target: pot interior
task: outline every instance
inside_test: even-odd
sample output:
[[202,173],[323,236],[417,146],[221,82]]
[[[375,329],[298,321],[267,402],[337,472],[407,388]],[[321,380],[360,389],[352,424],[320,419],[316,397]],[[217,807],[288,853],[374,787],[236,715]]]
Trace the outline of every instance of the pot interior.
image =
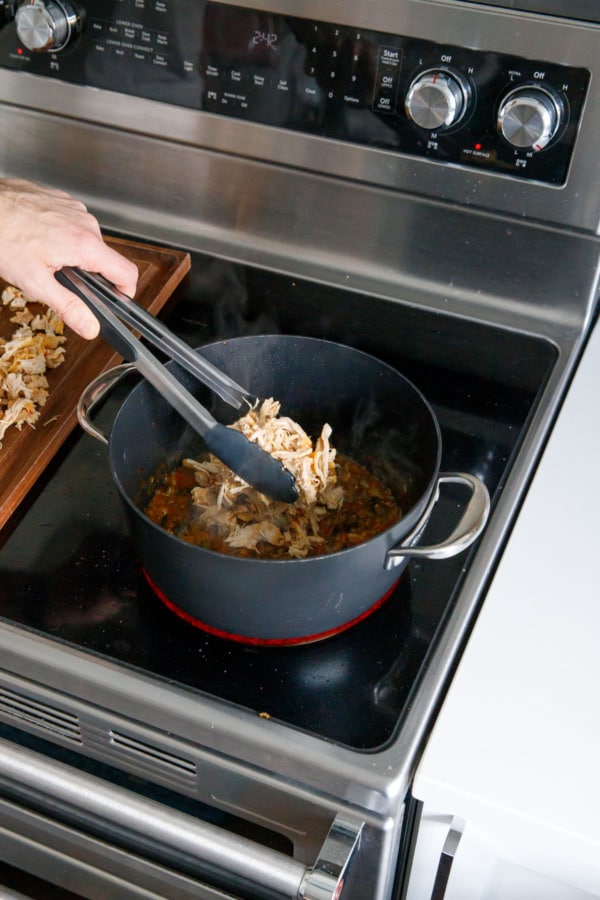
[[[367,467],[389,486],[403,512],[403,523],[407,529],[420,518],[438,473],[441,451],[439,428],[433,412],[418,390],[396,370],[371,356],[350,347],[318,339],[293,336],[272,335],[242,337],[201,347],[198,351],[259,398],[273,397],[281,401],[282,413],[294,419],[315,439],[326,421],[332,426],[332,446]],[[177,465],[184,456],[205,456],[204,443],[149,384],[144,381],[133,389],[115,417],[109,445],[112,469],[124,494],[138,506],[144,504],[144,484],[161,463]],[[172,362],[168,366],[221,423],[229,424],[245,412],[233,409]]]

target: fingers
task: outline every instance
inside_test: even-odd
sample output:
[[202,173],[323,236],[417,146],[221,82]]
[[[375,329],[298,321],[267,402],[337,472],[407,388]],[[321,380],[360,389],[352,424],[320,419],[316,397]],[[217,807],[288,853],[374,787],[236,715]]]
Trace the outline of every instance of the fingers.
[[139,273],[135,264],[103,242],[98,245],[91,247],[86,263],[80,262],[78,267],[87,269],[88,271],[101,274],[111,282],[121,291],[129,297],[134,297]]
[[[135,264],[99,240],[98,244],[90,247],[87,254],[83,254],[77,264],[81,268],[103,275],[127,296],[131,297],[135,295],[139,270]],[[43,290],[44,301],[58,313],[67,325],[83,337],[89,339],[95,338],[99,332],[99,323],[93,314],[83,302],[70,291],[64,287],[52,276]]]
[[40,268],[30,273],[31,280],[25,284],[25,293],[33,300],[44,303],[52,308],[69,327],[85,339],[92,339],[98,336],[100,328],[95,316],[82,300],[71,291],[59,283],[50,269]]
[[84,338],[90,340],[95,338],[99,335],[100,329],[99,323],[95,316],[81,300],[73,293],[61,285],[52,277],[52,283],[45,292],[45,301],[60,317],[70,328]]
[[104,276],[126,295],[134,297],[139,273],[135,264],[104,243],[98,221],[87,209],[84,204],[62,191],[43,187],[21,179],[0,179],[0,273],[6,281],[20,288],[29,298],[48,304],[62,317],[67,325],[84,337],[93,338],[98,334],[99,326],[94,316],[80,298],[58,283],[53,275],[64,266],[78,267]]
[[72,265],[102,275],[130,298],[135,295],[139,270],[135,264],[100,240],[91,241],[88,239],[80,245],[79,252],[72,256],[60,266],[38,270],[34,296],[41,299],[61,316],[67,325],[83,337],[89,339],[95,338],[99,332],[99,325],[94,315],[79,297],[59,283],[54,276],[54,272],[66,265]]

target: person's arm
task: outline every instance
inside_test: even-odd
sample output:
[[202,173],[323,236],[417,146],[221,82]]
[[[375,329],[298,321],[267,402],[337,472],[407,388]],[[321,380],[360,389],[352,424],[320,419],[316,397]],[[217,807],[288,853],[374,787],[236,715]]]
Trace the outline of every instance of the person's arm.
[[24,180],[12,179],[0,179],[0,276],[9,283],[19,288],[33,300],[44,302],[55,310],[65,323],[85,338],[95,338],[100,328],[93,314],[80,299],[56,281],[53,274],[64,266],[75,266],[104,276],[126,295],[134,297],[138,275],[137,266],[104,243],[98,222],[82,203],[64,192],[43,187]]

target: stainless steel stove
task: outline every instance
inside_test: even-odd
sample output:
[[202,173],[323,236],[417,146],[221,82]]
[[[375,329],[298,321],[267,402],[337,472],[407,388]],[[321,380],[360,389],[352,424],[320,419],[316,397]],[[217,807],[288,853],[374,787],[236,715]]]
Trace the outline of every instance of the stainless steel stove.
[[[411,561],[395,591],[372,615],[343,634],[306,647],[244,647],[204,633],[175,617],[149,589],[135,556],[103,447],[76,432],[0,537],[0,820],[3,860],[84,897],[384,899],[402,897],[411,844],[410,778],[444,693],[595,318],[599,254],[600,192],[593,181],[597,153],[599,29],[592,3],[478,3],[455,0],[383,0],[370,4],[274,0],[268,4],[154,0],[89,0],[84,4],[38,1],[4,5],[8,22],[0,33],[1,174],[28,177],[67,189],[87,202],[109,233],[185,248],[192,254],[192,270],[168,308],[168,324],[194,345],[243,333],[295,333],[329,338],[361,348],[391,363],[411,379],[433,405],[442,429],[443,469],[469,471],[485,480],[494,504],[486,530],[473,549],[451,560]],[[423,539],[434,543],[450,531],[466,499],[451,488],[443,493]],[[99,414],[108,427],[121,398],[117,392]]]

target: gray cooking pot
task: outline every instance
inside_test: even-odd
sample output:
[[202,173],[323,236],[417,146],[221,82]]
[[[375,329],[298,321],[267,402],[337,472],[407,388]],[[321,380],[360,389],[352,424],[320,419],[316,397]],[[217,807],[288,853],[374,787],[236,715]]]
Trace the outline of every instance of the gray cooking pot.
[[[197,351],[260,398],[275,397],[282,402],[282,410],[315,436],[326,421],[333,427],[332,445],[377,473],[390,486],[404,514],[390,529],[362,544],[328,555],[302,559],[276,560],[237,558],[192,545],[156,526],[141,510],[146,482],[162,462],[177,463],[185,456],[200,456],[204,451],[202,441],[146,381],[134,387],[119,409],[108,437],[90,420],[96,403],[130,367],[122,365],[96,378],[83,393],[79,405],[79,420],[87,432],[108,444],[110,468],[128,514],[133,541],[148,580],[173,610],[214,632],[241,641],[263,643],[299,643],[328,636],[362,619],[391,591],[410,557],[442,558],[460,553],[475,540],[485,525],[489,510],[489,492],[479,479],[464,473],[440,473],[441,433],[433,411],[418,389],[392,367],[361,351],[329,341],[297,336],[270,335],[243,337],[207,345]],[[444,482],[459,482],[469,487],[472,494],[458,526],[445,542],[423,548],[416,544]],[[174,363],[167,365],[219,420],[228,423],[240,416]]]

